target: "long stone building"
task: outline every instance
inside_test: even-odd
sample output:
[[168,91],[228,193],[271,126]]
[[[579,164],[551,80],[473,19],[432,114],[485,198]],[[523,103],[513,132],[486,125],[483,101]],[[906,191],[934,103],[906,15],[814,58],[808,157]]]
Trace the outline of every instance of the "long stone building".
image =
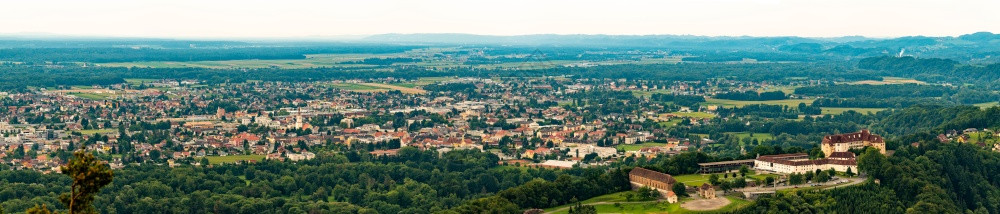
[[629,179],[633,186],[640,187],[645,186],[662,191],[671,191],[673,184],[677,182],[671,175],[639,167],[637,167],[632,169],[629,173]]

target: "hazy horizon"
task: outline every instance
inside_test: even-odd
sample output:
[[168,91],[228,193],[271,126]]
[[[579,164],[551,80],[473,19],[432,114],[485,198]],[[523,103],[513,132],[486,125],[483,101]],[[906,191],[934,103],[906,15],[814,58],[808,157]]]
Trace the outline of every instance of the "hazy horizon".
[[64,36],[162,38],[289,38],[316,37],[357,37],[366,35],[448,33],[503,36],[548,34],[571,35],[671,35],[771,37],[775,36],[826,37],[861,36],[876,38],[890,38],[908,36],[955,36],[977,32],[1000,32],[1000,16],[993,15],[992,8],[1000,8],[1000,2],[979,0],[969,1],[904,1],[898,0],[876,1],[851,0],[837,1],[735,0],[628,1],[624,2],[598,1],[468,1],[446,0],[417,1],[381,0],[360,2],[299,0],[275,2],[267,1],[201,1],[185,0],[164,2],[104,0],[86,1],[53,0],[7,2],[0,10],[0,35],[22,34],[27,35],[43,33]]

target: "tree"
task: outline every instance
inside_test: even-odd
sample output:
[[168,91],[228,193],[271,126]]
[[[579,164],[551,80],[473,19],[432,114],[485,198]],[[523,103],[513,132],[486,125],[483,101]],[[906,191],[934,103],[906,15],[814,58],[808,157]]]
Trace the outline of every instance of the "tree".
[[774,177],[769,177],[771,176],[767,177],[766,177],[764,181],[765,181],[765,184],[770,185],[775,182],[775,181]]
[[718,185],[720,181],[719,180],[719,176],[716,174],[711,174],[708,179],[711,184],[714,185]]
[[200,164],[203,166],[208,166],[210,163],[208,159],[206,158],[208,157],[204,157],[200,160]]
[[687,196],[686,189],[686,185],[680,182],[676,182],[678,183],[673,184],[672,189],[673,192],[678,196]]
[[829,181],[831,177],[830,176],[826,171],[820,171],[819,174],[818,172],[814,178],[814,182],[820,183]]
[[82,213],[96,213],[90,203],[94,200],[94,195],[99,192],[101,188],[111,183],[113,178],[113,173],[107,164],[101,162],[96,159],[93,154],[83,151],[78,151],[74,153],[74,159],[70,160],[65,166],[60,167],[61,172],[69,176],[73,179],[70,193],[65,193],[60,196],[60,201],[66,205],[70,214],[81,212]]
[[803,175],[798,173],[794,173],[790,175],[789,176],[789,182],[791,185],[795,185],[802,184],[803,182]]
[[36,204],[35,206],[26,210],[26,213],[31,214],[51,214],[52,212],[43,204],[40,205]]
[[852,168],[848,167],[846,171],[846,173],[848,177],[852,177],[854,176],[854,172],[853,172]]
[[748,167],[745,165],[743,165],[739,170],[741,177],[745,177],[750,171],[749,167]]
[[596,214],[597,212],[595,207],[591,205],[587,205],[577,204],[569,209],[568,213],[571,214]]
[[888,161],[885,156],[881,154],[878,150],[874,148],[868,147],[858,158],[858,164],[859,172],[863,172],[874,177],[875,178],[880,179],[884,178],[882,173],[888,163]]

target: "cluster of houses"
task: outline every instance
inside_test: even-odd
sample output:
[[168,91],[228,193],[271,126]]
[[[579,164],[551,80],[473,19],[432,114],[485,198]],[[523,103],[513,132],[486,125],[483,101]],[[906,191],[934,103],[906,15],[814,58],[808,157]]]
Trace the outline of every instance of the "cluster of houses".
[[[121,84],[106,88],[98,87],[84,90],[109,90],[117,95],[104,99],[84,98],[69,90],[49,90],[7,94],[8,98],[28,105],[5,106],[5,115],[0,117],[0,154],[0,158],[11,162],[9,155],[19,148],[33,153],[28,157],[18,156],[18,165],[35,167],[60,164],[60,159],[44,158],[56,150],[81,149],[116,155],[112,163],[141,163],[145,160],[170,160],[171,165],[193,163],[206,156],[261,155],[270,160],[308,161],[317,155],[308,149],[313,146],[333,144],[371,144],[397,142],[401,145],[444,152],[459,149],[471,149],[494,152],[504,160],[527,160],[536,166],[561,168],[601,164],[622,156],[649,157],[676,154],[693,146],[691,140],[671,137],[659,129],[652,129],[627,122],[663,119],[658,104],[642,105],[642,113],[632,114],[610,113],[584,121],[581,112],[560,106],[539,107],[525,104],[531,102],[565,102],[564,94],[589,90],[598,87],[621,87],[613,82],[598,86],[578,82],[558,88],[544,81],[509,84],[488,79],[464,78],[447,82],[475,84],[486,97],[473,98],[464,93],[446,93],[433,97],[422,94],[392,93],[349,93],[330,89],[323,82],[303,83],[270,82],[251,84],[233,84],[226,87],[189,87],[197,81],[156,81],[143,83],[147,88],[135,90],[135,85]],[[664,146],[647,147],[640,150],[624,152],[614,147],[623,144],[638,144],[645,142],[667,142]],[[150,129],[165,130],[168,135],[150,142]],[[404,120],[372,120],[383,115],[407,115]],[[25,115],[33,115],[45,121],[28,121]],[[681,84],[680,89],[693,93],[690,87]],[[141,123],[156,127],[134,128]],[[387,150],[373,155],[392,155]],[[644,87],[634,84],[625,88]],[[660,91],[661,86],[649,86]],[[500,123],[509,128],[497,128]],[[221,99],[216,95],[229,95]]]

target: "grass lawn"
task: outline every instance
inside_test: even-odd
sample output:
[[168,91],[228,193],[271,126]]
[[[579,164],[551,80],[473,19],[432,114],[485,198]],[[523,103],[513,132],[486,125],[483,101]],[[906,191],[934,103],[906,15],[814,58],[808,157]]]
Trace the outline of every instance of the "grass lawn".
[[233,163],[240,161],[249,160],[254,160],[261,161],[266,157],[263,155],[230,155],[228,156],[206,156],[208,159],[210,164]]
[[[753,134],[752,138],[757,140],[758,142],[762,142],[771,140],[775,139],[773,135],[769,133],[753,133]],[[730,134],[735,134],[737,138],[741,139],[741,143],[744,138],[749,138],[751,137],[749,132],[726,132]]]
[[[630,191],[623,191],[625,192],[620,192],[603,195],[584,200],[579,203],[584,204],[602,202],[627,202],[627,199],[622,195],[627,192],[632,192]],[[563,205],[555,207],[544,209],[546,212],[550,212],[554,210],[557,210],[562,208],[571,206],[576,204],[566,204],[568,205]],[[561,211],[561,213],[566,213],[569,209]]]
[[627,144],[619,145],[615,148],[622,150],[627,151],[637,151],[643,148],[650,147],[658,147],[666,145],[666,143],[660,143],[646,142],[648,143],[636,144]]
[[710,113],[702,112],[674,112],[670,114],[673,114],[685,117],[700,118],[698,119],[713,118],[717,116],[715,115]]
[[857,108],[835,107],[821,107],[822,111],[822,114],[827,115],[838,115],[851,110],[855,111],[862,114],[875,113],[881,111],[886,110],[886,108]]
[[[673,214],[680,213],[721,213],[730,212],[750,204],[752,202],[735,197],[725,196],[731,203],[717,210],[703,211],[695,211],[684,209],[679,205],[685,202],[693,199],[689,198],[681,198],[678,203],[672,203],[652,201],[637,203],[632,203],[624,202],[624,199],[618,200],[607,200],[606,195],[592,198],[600,200],[591,201],[592,199],[584,200],[582,204],[602,202],[606,203],[593,205],[598,213],[618,213],[635,214],[658,213],[669,213]],[[572,205],[565,205],[544,210],[550,212],[558,214],[568,213],[568,209],[564,209],[557,212],[551,212]],[[620,202],[617,207],[614,202]],[[622,193],[614,193],[608,195],[620,194]]]
[[92,135],[96,133],[103,133],[101,134],[114,132],[117,130],[111,129],[88,129],[86,130],[80,130],[79,132],[84,135]]
[[680,123],[683,119],[675,118],[667,121],[661,122],[659,122],[660,125],[664,127],[671,127],[675,126]]
[[[687,174],[683,175],[673,176],[677,181],[683,183],[688,186],[692,186],[696,187],[708,182],[710,174]],[[753,175],[748,174],[746,178],[753,180],[762,180],[768,177],[778,177],[774,174],[751,174]],[[719,176],[720,180],[727,180],[720,172]],[[731,177],[730,179],[735,179]]]
[[759,101],[741,101],[737,100],[717,99],[711,98],[706,100],[702,105],[718,105],[726,107],[742,107],[748,105],[757,104],[780,105],[788,106],[793,107],[797,107],[800,103],[804,103],[810,105],[816,99],[789,99],[781,100]]
[[988,145],[991,145],[1000,142],[1000,139],[997,138],[988,133],[984,132],[975,132],[967,134],[969,135],[969,141],[967,142],[973,143],[977,143],[982,141]]

